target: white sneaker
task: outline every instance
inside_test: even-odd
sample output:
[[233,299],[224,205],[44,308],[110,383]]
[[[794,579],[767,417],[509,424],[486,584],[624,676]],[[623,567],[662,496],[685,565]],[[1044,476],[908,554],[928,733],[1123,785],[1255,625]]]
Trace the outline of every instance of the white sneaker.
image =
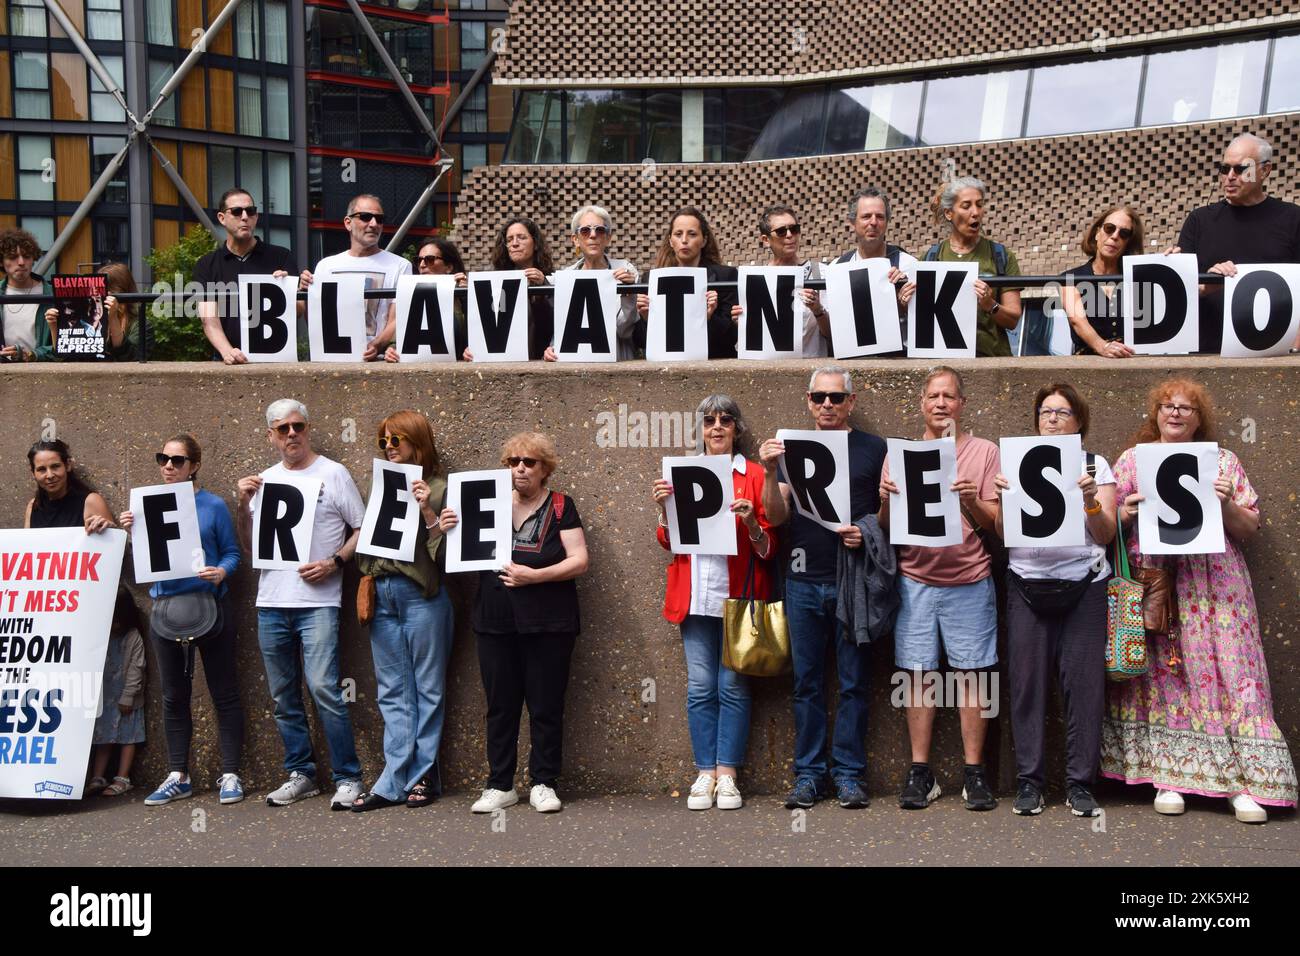
[[715,780],[713,776],[703,772],[698,775],[690,790],[687,802],[688,810],[706,810],[712,808],[714,800]]
[[1159,790],[1154,801],[1154,809],[1159,813],[1169,815],[1179,815],[1185,811],[1185,803],[1183,797],[1177,792],[1169,790]]
[[266,797],[266,804],[276,806],[286,806],[303,799],[318,795],[320,791],[314,779],[298,771],[294,771],[286,782]]
[[741,808],[744,804],[741,795],[737,787],[734,775],[721,775],[717,778],[716,789],[717,806],[721,810],[732,810]]
[[518,803],[519,799],[518,793],[513,788],[504,791],[488,788],[483,791],[480,797],[471,807],[471,813],[490,813],[496,810],[512,806]]
[[551,787],[539,784],[530,789],[530,804],[536,811],[544,813],[551,813],[560,811],[563,805],[556,793]]
[[1264,808],[1244,792],[1231,797],[1230,802],[1238,821],[1245,823],[1267,823],[1267,814]]
[[360,797],[363,791],[362,783],[359,779],[341,780],[331,801],[330,806],[331,811],[350,811],[355,800]]

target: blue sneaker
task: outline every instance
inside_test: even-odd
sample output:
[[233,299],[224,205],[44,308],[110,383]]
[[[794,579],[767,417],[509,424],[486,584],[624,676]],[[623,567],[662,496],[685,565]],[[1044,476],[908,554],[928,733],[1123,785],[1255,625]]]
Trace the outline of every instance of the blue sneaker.
[[193,793],[192,784],[187,780],[183,782],[181,772],[171,772],[157,789],[144,800],[144,806],[161,806],[177,800],[191,797]]
[[857,779],[843,778],[836,780],[837,797],[840,807],[848,809],[860,809],[869,806],[869,798]]
[[219,803],[224,804],[234,804],[242,801],[245,796],[240,778],[235,773],[226,773],[220,778],[219,791]]
[[801,778],[796,781],[792,790],[786,798],[784,806],[788,809],[811,808],[821,798],[815,782],[809,778]]

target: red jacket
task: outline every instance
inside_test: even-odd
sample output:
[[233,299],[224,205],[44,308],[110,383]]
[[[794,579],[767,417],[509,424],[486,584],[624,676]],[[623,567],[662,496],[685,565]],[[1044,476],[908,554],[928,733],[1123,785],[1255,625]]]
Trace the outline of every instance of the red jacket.
[[[679,623],[688,615],[691,603],[691,576],[690,555],[674,554],[667,570],[667,582],[663,615],[670,622]],[[760,528],[767,532],[770,542],[768,556],[775,557],[777,550],[777,540],[761,503],[765,472],[759,462],[747,461],[745,474],[732,470],[734,496],[752,501]],[[754,554],[747,528],[737,516],[735,521],[739,554],[727,557],[730,597],[742,597],[750,558]],[[753,595],[756,599],[771,600],[773,596],[773,565],[770,559],[758,558],[755,567]],[[659,525],[656,537],[663,548],[670,549],[668,529]]]

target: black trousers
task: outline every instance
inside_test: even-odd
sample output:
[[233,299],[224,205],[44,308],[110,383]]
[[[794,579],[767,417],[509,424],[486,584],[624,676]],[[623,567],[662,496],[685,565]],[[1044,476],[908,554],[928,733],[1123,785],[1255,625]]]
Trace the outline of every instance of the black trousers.
[[[238,773],[244,737],[244,716],[236,675],[236,635],[234,611],[228,594],[221,602],[222,629],[196,645],[197,654],[201,656],[207,684],[216,712],[218,727],[222,773]],[[177,642],[152,637],[162,685],[164,725],[168,754],[169,770],[187,774],[193,727],[191,710],[192,678],[185,675],[186,649]]]
[[1066,725],[1066,782],[1092,788],[1098,769],[1105,700],[1106,581],[1093,582],[1073,610],[1058,617],[1040,616],[1030,609],[1016,587],[1007,588],[1008,664],[1010,683],[1011,716],[1018,780],[1044,788],[1044,740],[1047,703],[1052,682],[1060,682]]
[[499,790],[513,789],[517,763],[518,738],[523,704],[528,703],[531,745],[528,767],[531,783],[554,787],[561,771],[564,703],[576,635],[568,633],[552,634],[481,634],[477,635],[479,665],[487,703],[486,738],[490,775],[487,787]]

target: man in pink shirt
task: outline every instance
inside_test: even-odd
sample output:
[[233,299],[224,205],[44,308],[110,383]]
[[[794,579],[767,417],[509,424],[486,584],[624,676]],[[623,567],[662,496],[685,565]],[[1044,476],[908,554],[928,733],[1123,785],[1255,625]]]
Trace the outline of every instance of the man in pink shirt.
[[[950,488],[961,498],[963,540],[958,544],[942,547],[899,546],[898,553],[900,608],[895,628],[895,666],[911,672],[907,719],[913,761],[898,802],[903,809],[923,809],[941,793],[928,762],[935,716],[935,702],[922,694],[923,672],[938,671],[941,647],[950,668],[957,672],[958,704],[965,761],[963,799],[967,810],[992,810],[998,805],[987,782],[982,757],[987,727],[982,705],[970,692],[976,683],[974,672],[996,666],[997,606],[990,556],[975,530],[975,525],[993,533],[1000,505],[994,479],[1000,468],[997,444],[961,431],[961,418],[966,402],[961,375],[954,369],[941,365],[928,372],[922,389],[923,439],[930,440],[950,436],[956,439],[957,479]],[[881,474],[879,523],[887,530],[891,496],[898,493],[887,460]]]

